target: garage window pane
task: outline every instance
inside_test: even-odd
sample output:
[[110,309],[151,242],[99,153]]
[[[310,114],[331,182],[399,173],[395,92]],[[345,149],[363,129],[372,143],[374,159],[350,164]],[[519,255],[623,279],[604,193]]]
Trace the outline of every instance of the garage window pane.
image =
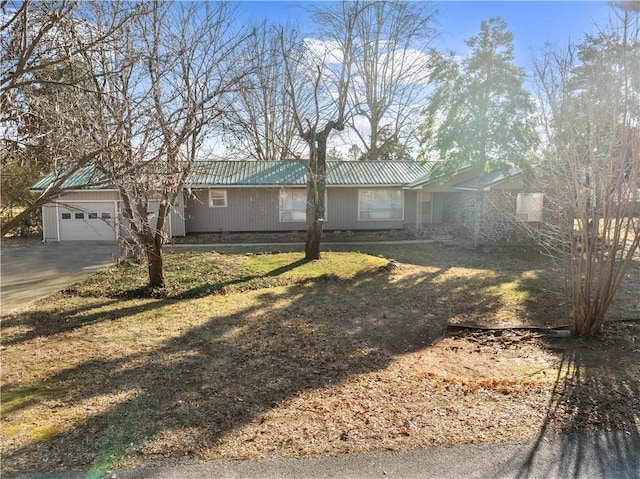
[[101,218],[104,220],[112,219],[111,218],[111,213],[109,212],[102,212],[101,214]]
[[75,219],[83,220],[85,217],[84,213],[77,213],[79,212],[75,213]]
[[62,213],[61,216],[63,220],[70,220],[71,218],[71,213]]
[[96,213],[88,213],[88,219],[98,219],[98,214]]

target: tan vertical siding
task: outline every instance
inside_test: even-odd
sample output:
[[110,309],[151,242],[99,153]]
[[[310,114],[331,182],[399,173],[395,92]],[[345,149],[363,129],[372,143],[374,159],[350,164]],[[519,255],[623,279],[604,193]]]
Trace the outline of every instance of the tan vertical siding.
[[208,189],[203,189],[194,192],[195,198],[188,198],[185,210],[185,221],[186,233],[211,232],[273,231],[284,231],[305,230],[305,222],[280,222],[278,209],[279,201],[279,188],[271,188],[247,187],[245,188],[227,188],[227,206],[216,208],[209,207],[208,200]]
[[43,236],[43,240],[46,242],[55,242],[59,241],[58,233],[57,214],[57,210],[56,205],[52,203],[47,203],[42,208]]
[[[411,222],[415,224],[415,195],[412,200],[414,204],[411,211],[407,212],[407,198],[405,193],[404,198],[404,220],[386,220],[362,221],[358,220],[358,208],[359,190],[362,188],[354,187],[337,187],[333,188],[328,188],[328,214],[327,222],[325,226],[325,230],[366,230],[389,229],[403,229],[408,213],[413,214]],[[367,187],[362,189],[375,189]],[[391,189],[389,188],[379,188],[382,189]]]
[[[246,187],[248,188],[226,188],[227,196],[227,207],[209,208],[207,188],[193,192],[194,197],[188,199],[185,211],[185,233],[261,231],[293,231],[306,229],[305,222],[279,222],[279,188]],[[404,220],[358,221],[358,187],[328,187],[327,192],[327,219],[324,229],[329,230],[354,230],[399,229],[416,222],[416,209],[417,193],[412,191],[404,191]]]
[[171,233],[173,237],[180,236],[185,236],[186,233],[185,228],[184,203],[183,195],[179,195],[173,208],[170,214],[171,228]]
[[324,227],[327,230],[352,230],[358,228],[357,216],[358,216],[358,188],[335,187],[337,188],[327,188],[327,221]]
[[404,190],[404,226],[415,226],[417,223],[417,206],[418,196],[417,191],[413,190]]

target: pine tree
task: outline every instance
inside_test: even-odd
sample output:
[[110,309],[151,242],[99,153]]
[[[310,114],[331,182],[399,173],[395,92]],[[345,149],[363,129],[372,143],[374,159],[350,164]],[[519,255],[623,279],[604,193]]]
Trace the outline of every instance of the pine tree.
[[523,86],[525,76],[522,70],[514,65],[513,35],[502,20],[496,18],[482,22],[480,33],[465,42],[472,53],[458,65],[451,59],[443,61],[437,75],[438,85],[425,112],[426,116],[422,133],[422,146],[428,156],[434,155],[439,161],[434,171],[447,179],[463,168],[472,166],[478,173],[478,195],[474,211],[473,244],[478,247],[480,237],[480,220],[484,206],[484,190],[486,173],[525,163],[530,159],[537,141],[532,117],[533,105],[530,96]]

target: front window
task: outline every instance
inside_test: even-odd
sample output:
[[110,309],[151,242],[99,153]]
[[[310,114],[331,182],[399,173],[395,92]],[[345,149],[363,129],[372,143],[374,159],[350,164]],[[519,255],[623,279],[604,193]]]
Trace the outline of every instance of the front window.
[[279,214],[280,222],[302,222],[306,221],[307,193],[305,189],[292,189],[290,190],[280,190],[279,201]]
[[370,190],[359,190],[359,221],[389,220],[403,220],[403,212],[402,191],[394,189],[372,189]]

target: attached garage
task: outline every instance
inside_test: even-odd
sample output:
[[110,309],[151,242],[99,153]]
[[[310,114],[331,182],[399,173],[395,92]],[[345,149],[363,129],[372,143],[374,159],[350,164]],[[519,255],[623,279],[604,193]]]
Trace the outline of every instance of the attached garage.
[[57,204],[57,216],[59,228],[59,241],[65,241],[78,240],[85,241],[89,240],[98,241],[116,241],[116,216],[115,201],[108,202],[84,202]]
[[118,192],[113,190],[90,190],[88,191],[73,191],[61,196],[55,201],[45,204],[42,208],[43,241],[48,242],[71,241],[116,241],[120,222],[118,210],[120,202]]

